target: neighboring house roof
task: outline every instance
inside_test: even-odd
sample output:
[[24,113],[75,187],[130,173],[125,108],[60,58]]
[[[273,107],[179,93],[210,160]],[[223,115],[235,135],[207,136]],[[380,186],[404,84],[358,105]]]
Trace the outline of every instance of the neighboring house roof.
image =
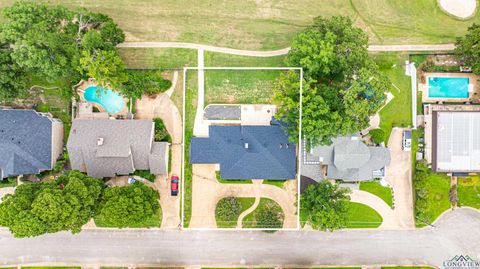
[[33,110],[7,109],[0,109],[0,178],[30,174],[36,174],[44,170],[52,169],[52,120],[48,115],[40,114]]
[[480,145],[479,141],[480,133],[480,112],[454,111],[435,111],[433,114],[433,132],[432,136],[433,144],[433,157],[432,165],[434,170],[440,172],[476,172],[480,171]]
[[361,181],[385,176],[385,168],[390,162],[390,152],[387,148],[381,147],[370,147],[366,145],[361,141],[360,137],[356,135],[340,137],[333,139],[332,145],[314,147],[310,152],[304,154],[306,160],[302,162],[302,175],[318,180],[323,179],[323,173],[321,173],[321,165],[328,165],[326,178],[348,181]]
[[195,164],[205,164],[207,163],[220,165],[220,177],[226,179],[294,179],[296,175],[296,145],[289,142],[284,130],[279,126],[217,126],[211,125],[209,128],[209,138],[203,138],[195,137],[191,139],[190,148],[190,163]]
[[[112,177],[118,175],[127,175],[137,170],[150,170],[155,174],[164,174],[168,171],[166,165],[156,163],[158,162],[166,163],[166,152],[168,147],[166,142],[153,142],[154,124],[151,120],[106,120],[104,119],[92,120],[77,119],[73,121],[67,145],[71,162],[72,168],[86,173],[90,176],[98,178],[107,177]],[[162,149],[164,154],[159,154]],[[155,169],[151,169],[153,165]]]

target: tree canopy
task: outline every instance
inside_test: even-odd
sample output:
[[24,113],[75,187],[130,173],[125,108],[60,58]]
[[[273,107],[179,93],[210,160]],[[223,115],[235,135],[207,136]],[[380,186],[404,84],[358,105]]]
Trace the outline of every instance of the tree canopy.
[[28,81],[25,73],[21,67],[11,58],[11,50],[12,49],[8,48],[0,49],[0,100],[5,100],[9,101],[19,97],[24,97],[28,91],[27,87]]
[[480,74],[480,49],[478,45],[480,41],[480,25],[475,23],[469,27],[466,35],[462,37],[457,38],[455,51],[464,62],[465,65],[470,67],[475,74]]
[[137,227],[146,220],[156,216],[159,213],[160,207],[158,200],[159,196],[158,192],[142,183],[137,182],[131,185],[123,187],[108,187],[105,191],[96,214],[95,219],[101,219],[103,226],[124,228],[127,227]]
[[326,180],[324,180],[316,184],[309,185],[302,194],[300,203],[301,207],[301,219],[312,226],[313,229],[327,230],[332,231],[346,226],[348,213],[348,205],[350,198],[348,195],[350,190],[346,188],[343,188],[336,184],[333,184]]
[[[67,77],[75,80],[80,78],[81,74],[78,69],[82,55],[87,54],[94,54],[97,50],[106,51],[115,51],[115,46],[124,41],[124,33],[109,17],[103,14],[90,12],[85,9],[70,10],[62,6],[55,6],[33,1],[19,1],[3,9],[4,20],[0,27],[0,39],[9,49],[1,52],[9,56],[2,55],[1,58],[6,58],[14,64],[15,68],[20,69],[24,72],[43,77],[51,81]],[[0,97],[11,96],[18,93],[19,84],[14,87],[10,83],[6,85],[0,85]],[[0,69],[7,69],[8,64],[0,60]],[[116,68],[120,68],[124,65],[120,65]],[[113,73],[112,77],[118,74]],[[105,80],[105,75],[101,78]]]
[[[298,34],[294,40],[286,61],[288,65],[296,67],[301,66],[304,71],[302,113],[302,132],[311,145],[324,144],[330,144],[332,138],[360,131],[368,126],[370,116],[375,114],[384,104],[386,98],[385,93],[391,87],[388,78],[379,72],[378,68],[368,54],[368,39],[366,34],[360,29],[353,26],[351,20],[347,17],[337,17],[325,18],[319,17],[314,20],[314,24]],[[277,116],[286,122],[290,139],[294,142],[298,142],[299,92],[299,75],[289,72],[281,76],[274,87],[274,102],[280,107]]]
[[91,178],[77,171],[72,171],[64,175],[60,176],[54,181],[31,184],[27,183],[21,185],[17,187],[14,194],[5,196],[0,206],[0,226],[4,226],[8,227],[15,237],[24,237],[37,236],[46,233],[52,233],[64,230],[68,230],[73,233],[77,233],[81,231],[81,227],[89,221],[93,214],[95,207],[102,192],[102,181]]

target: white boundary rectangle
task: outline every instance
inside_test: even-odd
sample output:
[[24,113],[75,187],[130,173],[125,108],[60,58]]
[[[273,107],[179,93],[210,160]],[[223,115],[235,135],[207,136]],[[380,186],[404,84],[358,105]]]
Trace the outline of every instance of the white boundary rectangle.
[[[297,231],[301,229],[300,220],[300,201],[301,167],[301,159],[302,145],[301,140],[302,134],[302,124],[303,80],[303,67],[200,67],[183,67],[183,104],[182,127],[183,131],[182,148],[182,159],[181,182],[182,186],[181,205],[181,230],[213,230],[217,231],[221,230],[232,231]],[[297,165],[297,228],[194,228],[184,227],[185,211],[184,212],[185,202],[185,176],[184,172],[185,166],[185,134],[186,126],[185,128],[186,118],[186,91],[187,71],[189,70],[279,70],[281,71],[296,70],[300,72],[300,92],[299,107],[300,111],[299,116],[299,143],[298,141],[299,149],[299,155]]]

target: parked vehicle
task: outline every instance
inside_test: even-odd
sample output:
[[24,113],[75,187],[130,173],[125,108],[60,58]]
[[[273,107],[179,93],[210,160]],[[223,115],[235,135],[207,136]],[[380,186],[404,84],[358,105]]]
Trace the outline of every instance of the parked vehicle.
[[411,151],[411,131],[409,130],[405,130],[403,133],[403,140],[402,147],[404,151]]
[[175,175],[172,175],[171,178],[171,188],[170,186],[171,192],[171,196],[176,196],[178,195],[179,183],[179,177]]

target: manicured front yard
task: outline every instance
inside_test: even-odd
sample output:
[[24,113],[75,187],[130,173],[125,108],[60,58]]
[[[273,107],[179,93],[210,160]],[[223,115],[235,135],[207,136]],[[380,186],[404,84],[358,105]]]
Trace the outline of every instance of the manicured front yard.
[[457,187],[459,203],[460,206],[468,206],[480,209],[480,176],[468,176],[470,177],[457,178]]
[[393,199],[392,192],[391,188],[382,186],[378,181],[370,181],[368,182],[361,182],[360,185],[360,190],[366,191],[371,193],[379,197],[383,200],[391,207],[393,206]]
[[252,180],[240,179],[222,179],[220,176],[220,171],[216,171],[216,178],[219,183],[226,184],[252,184]]
[[282,228],[283,224],[284,217],[282,209],[278,203],[268,198],[261,198],[260,202],[257,208],[243,219],[242,228]]
[[408,60],[408,54],[400,53],[392,53],[377,53],[371,54],[379,67],[381,72],[388,76],[392,84],[390,91],[394,97],[380,112],[380,128],[384,130],[386,135],[385,141],[387,145],[392,127],[405,127],[411,125],[412,119],[412,115],[411,106],[412,102],[411,97],[411,86],[410,77],[405,75],[405,69],[404,65],[406,60]]
[[363,204],[353,202],[349,202],[349,207],[348,211],[347,224],[346,228],[376,228],[380,226],[384,219],[375,210],[368,206]]
[[228,196],[227,198],[223,198],[217,203],[216,218],[216,223],[218,228],[235,228],[237,224],[238,218],[241,213],[252,206],[254,204],[255,198],[249,198],[237,197],[233,198],[238,201],[239,209],[234,212],[235,213],[230,216],[223,216],[219,214],[218,205],[223,201],[221,200],[229,199]]

